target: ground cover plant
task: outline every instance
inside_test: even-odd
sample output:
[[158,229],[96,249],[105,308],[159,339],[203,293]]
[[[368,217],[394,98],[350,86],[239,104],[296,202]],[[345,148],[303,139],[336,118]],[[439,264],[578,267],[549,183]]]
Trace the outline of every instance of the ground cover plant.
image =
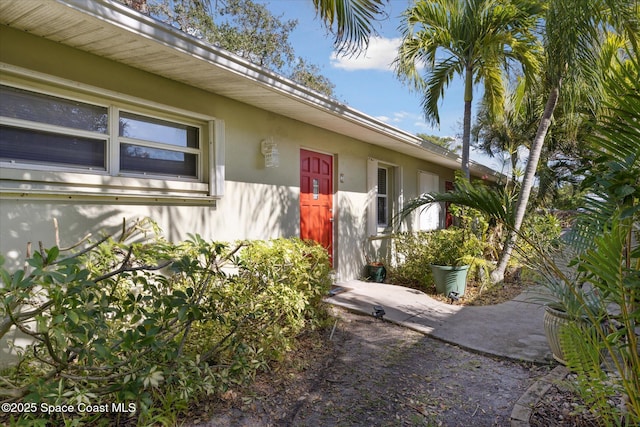
[[2,423],[21,425],[115,425],[173,425],[189,404],[200,397],[223,392],[234,385],[246,383],[293,347],[294,338],[303,330],[317,326],[324,316],[319,302],[330,286],[328,257],[322,248],[296,239],[279,239],[268,242],[243,242],[236,244],[206,241],[197,235],[175,245],[161,238],[151,221],[143,220],[124,226],[118,237],[106,236],[81,250],[66,252],[57,246],[36,251],[26,261],[27,267],[13,271],[1,270],[0,339],[14,326],[34,342],[21,352],[18,363],[3,372],[0,399],[17,411],[3,411]]

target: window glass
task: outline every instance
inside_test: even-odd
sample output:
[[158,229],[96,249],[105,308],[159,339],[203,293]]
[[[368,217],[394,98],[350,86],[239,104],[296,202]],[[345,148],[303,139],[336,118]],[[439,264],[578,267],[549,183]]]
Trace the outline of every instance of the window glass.
[[189,177],[197,177],[197,156],[193,154],[128,144],[120,144],[120,167],[121,171],[132,172],[138,172]]
[[6,86],[0,86],[0,116],[31,121],[82,130],[106,134],[108,126],[108,115],[107,108],[32,92]]
[[377,222],[379,226],[388,226],[388,192],[387,194],[388,186],[388,170],[385,168],[378,168],[378,184],[377,207]]
[[182,147],[194,148],[198,148],[198,128],[143,116],[135,114],[122,112],[120,116],[119,126],[120,130],[120,136],[134,139],[150,141]]
[[101,169],[105,169],[105,140],[100,140],[26,129],[4,126],[0,128],[0,160],[7,161],[18,161],[48,164],[53,163],[65,165]]
[[387,198],[385,197],[378,197],[377,202],[377,209],[378,225],[385,226],[388,224],[387,215]]
[[382,194],[386,195],[387,193],[387,169],[385,168],[379,168],[378,171],[378,194]]

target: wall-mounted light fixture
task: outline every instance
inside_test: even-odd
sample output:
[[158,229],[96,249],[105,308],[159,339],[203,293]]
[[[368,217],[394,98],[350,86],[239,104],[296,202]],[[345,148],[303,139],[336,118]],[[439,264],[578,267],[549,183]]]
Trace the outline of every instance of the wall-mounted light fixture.
[[265,168],[279,167],[279,152],[276,144],[271,137],[261,141],[261,152],[265,158]]

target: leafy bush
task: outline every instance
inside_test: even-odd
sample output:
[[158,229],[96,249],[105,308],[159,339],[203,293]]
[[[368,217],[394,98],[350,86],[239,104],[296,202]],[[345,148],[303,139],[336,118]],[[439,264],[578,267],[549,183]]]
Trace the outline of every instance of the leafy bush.
[[[558,217],[550,213],[542,211],[529,213],[525,218],[521,230],[522,241],[518,246],[518,251],[530,254],[539,251],[547,253],[558,248],[562,229],[562,223]],[[536,251],[531,247],[536,245]]]
[[449,266],[472,265],[476,258],[482,255],[483,251],[483,246],[481,241],[471,232],[461,228],[451,227],[452,228],[432,231],[431,241],[429,243],[429,248],[432,255],[431,264]]
[[[331,283],[329,275],[330,269],[327,252],[321,247],[295,238],[252,242],[243,247],[233,264],[237,270],[233,275],[227,276],[223,284],[215,288],[209,304],[213,304],[218,313],[224,313],[224,319],[201,322],[196,332],[198,339],[188,344],[191,352],[197,354],[199,348],[214,336],[229,337],[224,346],[217,349],[216,363],[229,364],[230,371],[245,370],[243,378],[250,379],[258,368],[265,368],[269,360],[279,360],[285,352],[292,347],[294,338],[305,329],[317,327],[325,316],[321,306],[321,298],[328,293]],[[247,369],[245,359],[252,361],[256,369]]]
[[[156,236],[151,222],[141,221],[125,229],[118,240],[106,237],[81,251],[66,257],[55,247],[37,252],[26,261],[29,267],[12,272],[0,269],[0,339],[14,326],[33,339],[33,344],[20,354],[19,363],[4,372],[0,394],[1,401],[32,405],[35,410],[16,419],[5,418],[0,421],[29,425],[97,422],[106,425],[135,422],[139,425],[174,424],[179,413],[200,396],[216,393],[251,379],[257,370],[264,369],[293,345],[293,339],[307,327],[317,325],[322,317],[320,298],[329,288],[329,261],[324,249],[298,240],[243,243],[233,246],[224,243],[208,242],[197,236],[175,246]],[[75,405],[76,411],[44,413],[48,405]],[[105,405],[110,409],[91,413],[76,410],[86,404]],[[111,409],[111,404],[125,404],[120,408],[134,411],[117,413]]]
[[471,231],[455,227],[431,231],[422,231],[415,233],[401,233],[395,236],[396,253],[396,266],[391,271],[392,281],[414,287],[418,289],[427,290],[433,282],[429,264],[441,265],[472,265],[471,273],[473,277],[480,268],[486,267],[486,263],[482,257],[484,246],[483,242]]
[[433,282],[430,266],[433,255],[429,248],[429,243],[432,237],[432,233],[425,231],[420,231],[413,233],[408,232],[396,234],[394,238],[395,252],[394,250],[395,262],[395,266],[389,268],[389,275],[390,279],[393,283],[406,285],[416,289],[427,291],[432,287],[435,293],[435,288]]

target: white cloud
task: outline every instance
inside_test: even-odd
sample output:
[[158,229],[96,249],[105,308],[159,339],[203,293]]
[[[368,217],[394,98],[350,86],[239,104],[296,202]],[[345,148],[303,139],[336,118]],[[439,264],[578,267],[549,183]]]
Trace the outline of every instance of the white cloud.
[[407,120],[416,119],[414,118],[419,117],[415,114],[404,111],[399,111],[401,112],[394,112],[393,115],[393,121],[397,123]]
[[393,71],[392,63],[396,57],[398,48],[401,42],[401,38],[397,38],[371,37],[367,51],[357,56],[349,57],[338,56],[335,52],[331,55],[330,60],[331,66],[349,71],[360,70],[374,70]]
[[376,117],[377,119],[382,121],[386,123],[393,124],[397,125],[402,123],[414,120],[419,120],[419,115],[412,113],[404,111],[397,111],[399,112],[394,112],[389,115],[381,115]]
[[433,130],[433,126],[430,125],[423,121],[417,121],[413,123],[413,125],[414,127],[422,130]]

